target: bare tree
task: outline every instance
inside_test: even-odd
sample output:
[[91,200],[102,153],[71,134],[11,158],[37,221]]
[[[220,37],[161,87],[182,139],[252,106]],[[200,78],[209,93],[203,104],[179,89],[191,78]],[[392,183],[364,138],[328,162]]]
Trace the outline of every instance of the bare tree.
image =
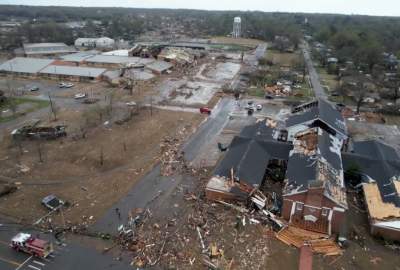
[[42,145],[39,139],[37,142],[37,147],[39,162],[42,163],[43,163],[43,158]]
[[104,164],[104,155],[103,146],[101,146],[100,151],[100,165],[103,166]]
[[51,112],[53,116],[53,120],[56,121],[57,121],[58,108],[51,98],[50,91],[48,94],[50,105]]

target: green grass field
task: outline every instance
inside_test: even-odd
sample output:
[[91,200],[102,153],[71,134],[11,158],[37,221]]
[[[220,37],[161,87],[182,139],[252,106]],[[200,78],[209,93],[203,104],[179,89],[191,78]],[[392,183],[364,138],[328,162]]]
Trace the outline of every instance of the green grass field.
[[[12,108],[16,108],[16,112],[11,115],[2,116],[3,113],[0,114],[0,122],[6,122],[14,119],[19,117],[20,116],[37,110],[43,108],[47,107],[49,104],[49,102],[45,100],[40,100],[28,98],[21,97],[18,97],[14,98],[8,98],[5,102],[1,103],[0,104],[0,110],[1,112],[9,110],[12,110]],[[18,110],[18,106],[22,105],[24,104],[32,104],[32,105],[29,109],[21,111]]]

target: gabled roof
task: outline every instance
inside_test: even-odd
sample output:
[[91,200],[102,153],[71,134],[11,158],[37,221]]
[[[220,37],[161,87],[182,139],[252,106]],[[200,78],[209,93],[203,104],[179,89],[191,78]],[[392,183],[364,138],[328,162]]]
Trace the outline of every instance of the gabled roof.
[[335,108],[333,104],[323,99],[317,99],[315,101],[295,107],[292,111],[292,115],[290,115],[286,121],[286,126],[289,127],[301,124],[315,120],[320,120],[327,124],[333,129],[342,134],[346,135],[347,131],[345,123],[343,117],[339,111]]
[[273,134],[274,128],[267,125],[267,121],[264,120],[245,127],[240,134],[233,139],[224,157],[217,166],[214,172],[214,175],[223,176],[229,178],[231,177],[231,169],[233,168],[235,177],[251,185],[261,185],[270,159],[288,160],[289,151],[292,149],[292,145],[288,143],[279,142],[273,139]]
[[343,162],[345,170],[355,165],[356,165],[363,174],[367,175],[375,181],[377,185],[383,202],[387,203],[391,203],[400,208],[400,198],[399,193],[396,187],[396,183],[397,179],[400,175],[400,157],[396,150],[380,141],[376,140],[367,140],[369,141],[354,142],[354,148],[352,153],[343,153]]
[[344,190],[343,172],[341,156],[341,151],[342,141],[320,128],[312,128],[298,134],[293,143],[295,148],[290,152],[286,176],[288,182],[284,192],[285,196],[295,193],[307,191],[311,186],[324,188],[324,194],[329,198],[344,207],[347,207],[346,196]]

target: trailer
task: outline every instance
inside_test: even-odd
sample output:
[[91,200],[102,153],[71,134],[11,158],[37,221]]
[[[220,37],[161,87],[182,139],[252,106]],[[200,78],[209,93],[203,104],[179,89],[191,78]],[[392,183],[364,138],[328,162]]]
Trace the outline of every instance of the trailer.
[[15,139],[55,139],[57,138],[66,136],[67,134],[65,130],[66,128],[65,126],[45,127],[28,126],[24,126],[24,127],[16,129],[11,132],[12,137]]
[[19,251],[32,255],[36,257],[45,258],[49,256],[54,251],[52,243],[32,236],[31,234],[20,232],[11,239],[10,247],[17,251]]

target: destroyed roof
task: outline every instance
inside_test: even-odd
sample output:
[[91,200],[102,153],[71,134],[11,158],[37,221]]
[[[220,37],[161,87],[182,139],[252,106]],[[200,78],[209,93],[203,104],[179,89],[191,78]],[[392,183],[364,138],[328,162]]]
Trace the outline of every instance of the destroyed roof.
[[159,61],[155,61],[146,65],[146,69],[147,68],[153,71],[160,72],[160,73],[165,71],[168,70],[174,66],[170,63],[163,61],[157,60]]
[[324,187],[324,193],[327,197],[341,205],[347,208],[346,196],[344,190],[343,172],[341,156],[341,152],[342,141],[320,128],[312,128],[298,134],[293,142],[294,146],[293,150],[290,152],[286,176],[288,180],[287,186],[284,191],[287,196],[295,193],[307,191],[311,187]]
[[255,124],[249,125],[244,127],[241,132],[240,135],[242,137],[265,140],[272,140],[274,139],[275,129],[270,126],[270,121],[266,119],[266,120],[256,122]]
[[333,104],[323,99],[317,99],[315,101],[295,107],[292,111],[292,114],[287,118],[286,123],[287,127],[289,127],[301,124],[315,120],[319,119],[341,134],[346,135],[347,131],[343,117],[339,111],[335,108]]
[[4,71],[22,73],[30,73],[32,74],[37,73],[44,68],[52,63],[55,60],[49,59],[28,58],[22,57],[16,57],[0,65],[0,71]]
[[236,136],[230,145],[228,151],[222,161],[218,165],[214,171],[214,175],[222,176],[230,178],[231,174],[231,170],[233,167],[234,176],[240,180],[252,185],[261,185],[270,159],[275,159],[286,160],[292,145],[288,143],[284,143],[275,141],[260,140],[238,136]]
[[70,76],[91,77],[98,77],[106,71],[106,69],[102,68],[81,67],[79,66],[65,66],[49,65],[40,71],[40,73],[45,74],[63,75]]
[[354,167],[355,164],[363,174],[367,175],[375,181],[378,187],[382,201],[385,203],[391,203],[400,208],[400,200],[399,193],[396,187],[396,184],[400,175],[400,159],[399,155],[395,149],[377,140],[354,142],[354,145],[352,153],[343,153],[343,160],[344,168],[347,169]]
[[155,60],[136,57],[119,56],[107,55],[95,55],[85,60],[87,62],[99,63],[120,64],[146,64],[151,62]]

